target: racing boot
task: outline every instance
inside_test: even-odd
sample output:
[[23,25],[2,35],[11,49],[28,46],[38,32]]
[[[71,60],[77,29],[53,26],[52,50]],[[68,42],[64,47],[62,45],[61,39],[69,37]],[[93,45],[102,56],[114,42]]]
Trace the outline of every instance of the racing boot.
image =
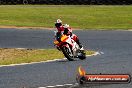
[[79,39],[75,42],[79,45],[80,49],[81,50],[83,51],[84,50],[83,46],[79,41]]

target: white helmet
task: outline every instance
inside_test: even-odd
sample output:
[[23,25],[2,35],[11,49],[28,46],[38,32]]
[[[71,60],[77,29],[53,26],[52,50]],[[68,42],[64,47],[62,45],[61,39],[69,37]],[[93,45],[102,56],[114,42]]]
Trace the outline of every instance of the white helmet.
[[61,23],[63,22],[59,19],[57,19],[55,23]]
[[66,24],[65,23],[64,28],[69,28],[69,26],[70,25]]

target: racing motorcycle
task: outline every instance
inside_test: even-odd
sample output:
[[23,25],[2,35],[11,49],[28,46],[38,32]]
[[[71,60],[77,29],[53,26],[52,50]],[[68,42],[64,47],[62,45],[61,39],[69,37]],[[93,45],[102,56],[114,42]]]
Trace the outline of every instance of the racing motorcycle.
[[64,34],[62,34],[60,38],[60,41],[57,41],[55,38],[54,43],[58,50],[62,51],[65,57],[70,61],[72,61],[76,58],[78,58],[82,60],[86,58],[86,55],[84,50],[80,50],[80,48],[78,44],[69,36],[71,35],[68,36]]

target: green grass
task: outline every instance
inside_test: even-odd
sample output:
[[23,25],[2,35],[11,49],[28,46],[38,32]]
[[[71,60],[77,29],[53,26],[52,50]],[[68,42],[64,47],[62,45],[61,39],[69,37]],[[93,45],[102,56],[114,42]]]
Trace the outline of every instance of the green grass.
[[[29,50],[25,49],[0,49],[0,65],[6,65],[13,64],[26,63],[37,62],[50,60],[57,59],[63,59],[64,57],[65,56],[61,53],[63,52],[61,52],[56,49],[42,49],[44,50],[36,49]],[[86,51],[86,54],[89,55],[93,54],[95,52],[93,51]]]
[[132,29],[132,6],[123,5],[121,6],[104,6],[102,5],[98,6],[90,5],[92,6],[86,5],[88,6],[82,5],[83,6],[75,5],[76,6],[70,5],[71,6],[67,5],[1,5],[0,8],[0,25],[9,26],[22,26],[41,27],[47,27],[51,28],[54,27],[54,21],[58,18],[62,19],[63,22],[72,25],[70,26],[74,28],[87,29]]

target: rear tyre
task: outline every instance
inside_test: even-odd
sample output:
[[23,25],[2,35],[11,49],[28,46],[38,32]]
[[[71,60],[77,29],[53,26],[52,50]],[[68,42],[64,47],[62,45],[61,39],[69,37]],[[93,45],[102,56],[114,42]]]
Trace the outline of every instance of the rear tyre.
[[73,56],[67,47],[62,47],[62,51],[64,55],[69,61],[73,61],[73,59],[74,61]]
[[86,59],[86,54],[84,50],[79,52],[82,54],[79,56],[79,59],[83,60]]

